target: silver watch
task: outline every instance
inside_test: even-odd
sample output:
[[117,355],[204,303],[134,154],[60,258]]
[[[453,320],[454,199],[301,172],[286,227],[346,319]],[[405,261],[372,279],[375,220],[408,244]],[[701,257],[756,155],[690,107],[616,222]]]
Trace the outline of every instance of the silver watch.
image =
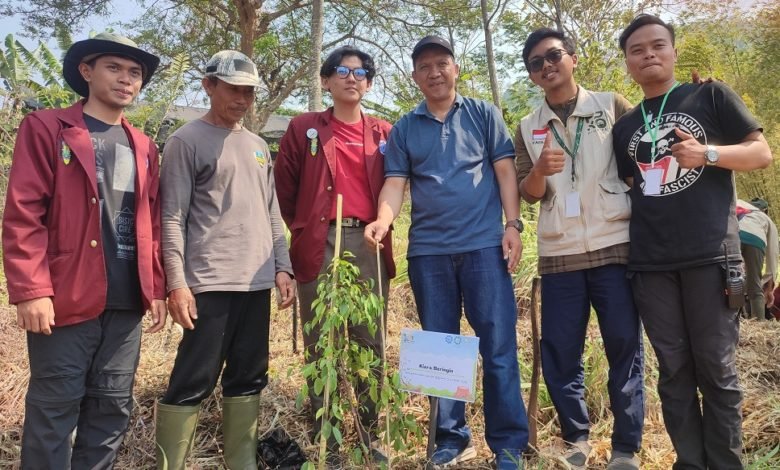
[[714,166],[718,163],[719,159],[719,153],[715,146],[707,145],[707,149],[704,153],[706,164],[708,166]]

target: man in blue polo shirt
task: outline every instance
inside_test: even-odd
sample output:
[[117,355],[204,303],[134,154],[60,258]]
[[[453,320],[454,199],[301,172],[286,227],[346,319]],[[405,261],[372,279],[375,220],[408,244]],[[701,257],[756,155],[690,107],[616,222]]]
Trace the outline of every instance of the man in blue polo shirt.
[[[528,441],[528,422],[521,395],[516,342],[517,311],[510,274],[518,264],[522,249],[520,235],[522,224],[518,218],[519,202],[514,163],[514,147],[498,108],[482,101],[463,97],[455,91],[459,71],[450,42],[435,36],[428,36],[419,41],[412,52],[413,78],[425,97],[422,103],[398,121],[391,132],[385,153],[385,182],[380,194],[377,220],[365,228],[365,239],[372,245],[379,243],[400,211],[407,179],[411,186],[412,215],[408,251],[408,272],[422,326],[425,330],[458,334],[462,306],[470,324],[479,338],[484,367],[483,387],[486,440],[495,456],[498,470],[522,467],[521,455]],[[471,444],[471,433],[465,421],[464,402],[441,399],[439,403],[435,453],[431,458],[434,468],[446,467],[474,458],[477,452]],[[504,227],[502,211],[508,222]]]

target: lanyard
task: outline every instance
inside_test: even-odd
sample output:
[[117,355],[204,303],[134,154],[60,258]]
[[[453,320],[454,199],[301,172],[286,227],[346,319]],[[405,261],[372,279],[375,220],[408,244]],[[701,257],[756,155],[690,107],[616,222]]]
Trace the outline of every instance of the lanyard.
[[645,128],[651,138],[652,143],[651,148],[651,167],[653,167],[657,156],[657,138],[664,108],[670,93],[680,85],[680,82],[675,81],[674,85],[665,93],[658,113],[652,125],[646,113],[643,100],[640,105],[645,126]]
[[548,126],[552,132],[554,137],[565,153],[569,155],[572,160],[571,175],[572,184],[575,180],[575,162],[577,153],[580,145],[585,118],[579,117],[575,137],[573,149],[569,149],[555,128],[551,121]]

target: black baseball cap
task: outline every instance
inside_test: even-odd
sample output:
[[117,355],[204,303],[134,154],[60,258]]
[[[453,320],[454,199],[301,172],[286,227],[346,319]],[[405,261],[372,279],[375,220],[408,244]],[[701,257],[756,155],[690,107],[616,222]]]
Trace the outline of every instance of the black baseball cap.
[[445,49],[450,55],[454,57],[454,51],[449,41],[441,37],[433,35],[429,35],[421,39],[415,46],[411,56],[414,62],[419,55],[424,50],[431,47],[439,47]]

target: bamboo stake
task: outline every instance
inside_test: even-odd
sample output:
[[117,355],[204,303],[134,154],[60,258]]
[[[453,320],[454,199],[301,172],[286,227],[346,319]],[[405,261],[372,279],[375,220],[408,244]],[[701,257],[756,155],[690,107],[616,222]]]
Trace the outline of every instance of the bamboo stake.
[[[376,247],[377,276],[378,296],[381,300],[383,304],[380,313],[380,330],[382,342],[382,382],[384,382],[386,376],[387,370],[386,352],[387,348],[385,325],[385,308],[387,304],[386,300],[383,295],[382,274],[382,269],[379,243],[377,240]],[[386,410],[385,425],[385,449],[387,453],[387,466],[388,470],[392,470],[392,464],[390,438],[390,415],[389,410]]]
[[[333,285],[335,290],[338,284],[337,276],[338,272],[336,261],[340,259],[342,216],[342,195],[338,193],[337,197],[336,220],[336,232],[335,247],[333,259]],[[326,422],[330,424],[329,416],[330,400],[330,382],[329,377],[325,381],[323,394],[323,409],[321,429],[324,429]],[[321,431],[319,447],[319,455],[318,470],[325,470],[326,466],[327,442],[325,434]],[[329,363],[332,363],[333,338],[334,334],[332,325],[328,332],[328,351],[330,351]],[[331,304],[328,308],[332,308]]]

